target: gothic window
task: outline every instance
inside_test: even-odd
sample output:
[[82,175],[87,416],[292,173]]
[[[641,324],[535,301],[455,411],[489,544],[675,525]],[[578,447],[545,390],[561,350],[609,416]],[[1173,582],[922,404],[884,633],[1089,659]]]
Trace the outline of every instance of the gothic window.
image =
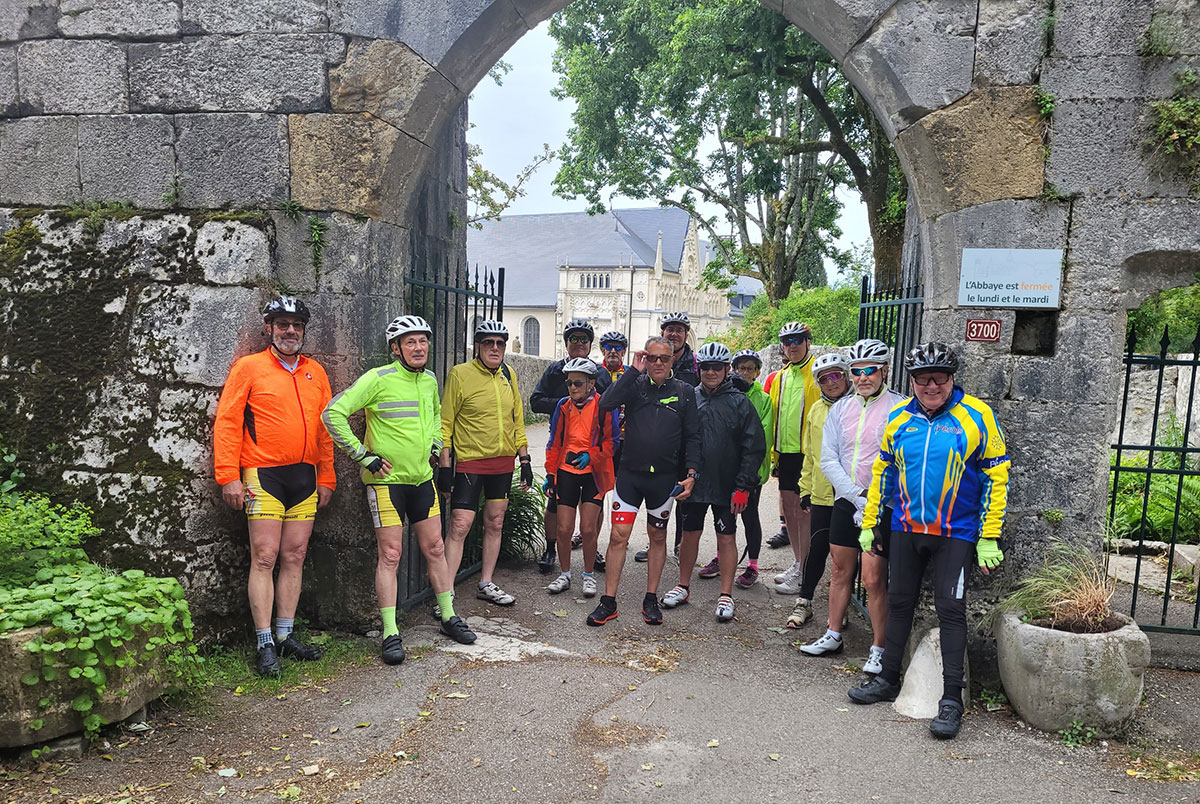
[[524,349],[525,353],[530,355],[537,356],[540,354],[540,322],[536,318],[531,316],[526,318],[522,325]]
[[611,275],[607,273],[604,277],[604,285],[605,289],[611,288]]

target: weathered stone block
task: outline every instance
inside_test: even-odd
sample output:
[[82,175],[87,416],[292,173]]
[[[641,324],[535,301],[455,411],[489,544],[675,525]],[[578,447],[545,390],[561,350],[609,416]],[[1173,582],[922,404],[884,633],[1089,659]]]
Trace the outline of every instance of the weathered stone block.
[[428,148],[399,130],[370,115],[334,115],[314,114],[289,116],[289,127],[291,138],[291,197],[302,206],[314,209],[347,211],[402,224],[405,219],[406,194],[428,158]]
[[117,199],[127,201],[138,207],[149,208],[161,207],[175,170],[174,129],[170,117],[159,115],[122,115],[118,116],[86,116],[79,119],[80,171],[84,197],[91,199]]
[[344,359],[356,361],[363,355],[382,355],[385,351],[382,335],[391,319],[397,315],[399,301],[388,297],[320,292],[306,296],[306,302],[314,312],[312,322],[306,333],[305,350],[326,365]]
[[136,44],[129,46],[129,78],[132,107],[139,111],[269,111],[292,112],[321,110],[327,105],[326,66],[342,60],[345,45],[341,37],[324,34],[296,35],[247,34],[239,37],[208,36],[171,43]]
[[892,137],[932,111],[946,106],[967,94],[971,88],[975,47],[976,5],[948,0],[900,0],[880,18],[871,34],[848,53],[842,65],[843,71],[871,102],[877,116]]
[[1154,29],[1154,37],[1171,53],[1177,55],[1200,55],[1200,4],[1195,0],[1153,0],[1154,9],[1151,23]]
[[[195,264],[191,241],[195,237],[188,215],[172,213],[152,218],[134,217],[127,220],[108,220],[96,243],[96,248],[105,255],[120,251],[120,276],[129,278],[145,276],[157,281],[180,282],[199,279],[201,269]],[[124,309],[126,298],[122,296],[109,302]]]
[[1125,626],[1113,632],[1094,634],[1075,634],[1023,623],[1017,613],[1006,613],[996,623],[997,648],[1001,675],[1007,697],[1019,715],[1034,728],[1053,733],[1080,722],[1094,728],[1103,736],[1109,736],[1122,730],[1135,712],[1142,696],[1144,673],[1150,659],[1150,644],[1146,635],[1127,617]]
[[1005,85],[1032,84],[1044,52],[1046,37],[1046,23],[1050,6],[1049,0],[980,0],[975,62],[975,84],[980,85]]
[[[478,20],[493,0],[369,0],[329,0],[330,27],[333,31],[404,42],[432,64],[436,64],[468,27]],[[514,16],[518,16],[508,1],[494,4],[503,6]]]
[[328,23],[324,0],[292,0],[282,3],[277,0],[183,0],[182,8],[183,32],[187,34],[215,33],[220,34],[269,33],[303,33],[328,31]]
[[894,4],[894,0],[821,0],[815,3],[808,0],[783,0],[774,4],[783,16],[811,35],[838,59],[842,59],[888,8]]
[[[422,47],[414,46],[415,50],[435,62],[439,71],[459,89],[465,91],[474,88],[493,66],[498,58],[528,31],[528,27],[519,13],[508,2],[494,2],[489,5],[483,0],[458,0],[442,4],[452,7],[452,13],[467,13],[470,7],[484,8],[480,13],[471,15],[470,27],[465,27],[467,21],[454,22],[455,37],[438,37],[435,43],[430,43],[431,52],[453,44],[443,55],[434,60]],[[422,0],[418,5],[430,7],[419,12],[431,20],[441,12],[436,7],[440,0]]]
[[1030,87],[994,87],[975,90],[953,105],[925,117],[899,135],[896,144],[920,199],[920,215],[925,219],[974,205],[1004,199],[1038,197],[1043,189],[1043,166],[1041,126]]
[[153,423],[153,431],[147,444],[165,463],[190,468],[209,465],[212,460],[212,420],[215,415],[219,392],[215,389],[177,388],[164,388],[159,395]]
[[45,40],[22,43],[18,48],[19,90],[22,104],[37,113],[47,114],[70,113],[77,114],[100,113],[118,113],[128,111],[126,84],[126,56],[122,45],[102,41]]
[[4,166],[6,175],[0,186],[0,202],[15,206],[30,205],[68,205],[78,202],[81,196],[77,160],[78,152],[77,119],[73,117],[53,116],[0,120],[0,165]]
[[237,207],[256,207],[284,201],[288,196],[288,138],[286,117],[279,115],[253,114],[196,114],[176,116],[177,134],[176,151],[182,188],[179,201],[185,206],[214,207],[229,205]]
[[1095,56],[1066,58],[1060,56],[1044,60],[1039,84],[1059,102],[1086,98],[1099,99],[1139,99],[1168,96],[1175,90],[1175,74],[1179,67],[1174,62],[1136,56]]
[[1142,46],[1144,35],[1150,23],[1153,3],[1142,0],[1133,3],[1127,0],[1056,0],[1055,11],[1057,20],[1054,31],[1054,48],[1066,56],[1087,55],[1135,55]]
[[[262,328],[260,291],[239,287],[214,287],[198,285],[181,285],[172,287],[154,286],[145,288],[137,299],[129,336],[128,352],[133,370],[141,375],[217,388],[223,385],[230,366],[242,343],[249,343]],[[269,271],[269,267],[263,266],[262,273]]]
[[455,108],[462,95],[448,80],[402,43],[379,40],[363,41],[357,40],[349,46],[345,62],[330,71],[330,98],[333,111],[345,113],[369,112],[428,144],[434,123],[441,118],[445,108]]
[[343,213],[336,213],[328,217],[326,236],[329,243],[323,253],[323,266],[318,290],[322,292],[364,294],[385,297],[400,297],[404,291],[403,278],[409,267],[409,231],[405,228],[381,221],[370,220],[358,221]]
[[269,275],[270,265],[270,252],[267,234],[259,228],[231,221],[210,221],[201,227],[196,239],[196,259],[203,270],[206,281],[215,284],[244,284]]
[[312,245],[308,242],[309,234],[305,217],[301,216],[294,220],[281,212],[271,212],[275,235],[273,283],[293,294],[311,293],[316,290],[317,276],[313,258]]
[[112,377],[106,377],[98,387],[88,389],[83,401],[91,411],[74,437],[75,463],[98,469],[109,469],[125,459],[131,446],[144,438],[144,424],[153,399],[151,389],[143,382],[128,382]]
[[0,48],[0,118],[17,114],[18,98],[17,53],[16,48]]
[[1142,146],[1148,135],[1148,123],[1144,117],[1145,102],[1141,100],[1070,100],[1056,103],[1052,132],[1050,156],[1046,171],[1046,180],[1062,194],[1115,194],[1141,196],[1187,196],[1190,191],[1187,180],[1177,175],[1159,175],[1153,168],[1149,154]]
[[0,41],[11,41],[23,39],[33,39],[54,36],[58,31],[58,23],[60,15],[58,0],[7,0],[0,4]]
[[59,0],[60,13],[59,28],[65,36],[76,37],[103,36],[118,36],[132,38],[149,38],[179,35],[180,31],[180,12],[178,0]]

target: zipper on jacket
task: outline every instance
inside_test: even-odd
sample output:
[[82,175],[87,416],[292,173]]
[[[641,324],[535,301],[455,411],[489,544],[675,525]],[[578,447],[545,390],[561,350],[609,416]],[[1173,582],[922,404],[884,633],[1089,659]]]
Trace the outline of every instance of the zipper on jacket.
[[[307,457],[307,421],[304,414],[304,407],[296,377],[296,370],[297,372],[301,361],[297,361],[296,369],[289,372],[293,380],[293,384],[298,404],[300,411],[303,428],[304,438],[302,449],[302,462],[307,462],[303,459]],[[314,462],[314,468],[317,463]]]

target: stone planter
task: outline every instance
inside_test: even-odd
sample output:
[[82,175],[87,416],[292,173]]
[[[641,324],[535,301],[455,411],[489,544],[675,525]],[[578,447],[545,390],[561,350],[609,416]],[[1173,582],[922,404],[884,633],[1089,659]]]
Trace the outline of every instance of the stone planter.
[[1030,625],[1014,613],[1006,613],[998,619],[995,631],[999,668],[1005,692],[1012,706],[1025,722],[1043,731],[1056,732],[1078,722],[1096,729],[1101,736],[1110,736],[1120,730],[1134,713],[1142,697],[1144,672],[1150,657],[1149,639],[1130,618],[1124,616],[1125,625],[1114,632],[1095,634],[1078,634]]
[[[20,747],[44,742],[66,734],[83,731],[83,713],[73,710],[72,700],[89,688],[82,681],[73,679],[64,671],[52,683],[41,679],[36,685],[27,685],[21,682],[22,675],[31,672],[40,673],[43,661],[42,654],[24,650],[25,644],[50,630],[50,626],[27,629],[0,635],[0,748]],[[131,668],[106,667],[107,680],[106,693],[93,710],[109,723],[119,722],[162,695],[167,685],[152,675],[150,665]],[[128,643],[128,648],[140,652],[149,638],[149,634],[136,637]],[[44,726],[35,732],[27,724],[37,718],[44,719]],[[41,698],[48,698],[51,704],[44,709],[38,705]]]

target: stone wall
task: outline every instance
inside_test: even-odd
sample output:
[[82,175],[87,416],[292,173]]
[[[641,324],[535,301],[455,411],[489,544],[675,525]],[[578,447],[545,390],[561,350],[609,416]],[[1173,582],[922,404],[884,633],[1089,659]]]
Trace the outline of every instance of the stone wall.
[[521,354],[508,353],[505,358],[505,362],[509,365],[516,377],[518,386],[525,404],[527,416],[528,414],[528,402],[530,395],[545,371],[554,361],[550,359]]
[[[1191,414],[1188,429],[1188,443],[1194,447],[1200,444],[1200,378],[1194,378],[1192,366],[1166,366],[1162,371],[1161,397],[1159,390],[1159,372],[1157,368],[1135,368],[1130,375],[1129,391],[1125,398],[1126,410],[1123,429],[1119,417],[1111,432],[1110,441],[1116,443],[1123,439],[1123,443],[1134,445],[1148,445],[1157,418],[1157,433],[1154,440],[1160,445],[1167,443],[1164,439],[1167,428],[1173,423],[1182,429]],[[1168,359],[1191,361],[1192,354],[1168,355]]]

